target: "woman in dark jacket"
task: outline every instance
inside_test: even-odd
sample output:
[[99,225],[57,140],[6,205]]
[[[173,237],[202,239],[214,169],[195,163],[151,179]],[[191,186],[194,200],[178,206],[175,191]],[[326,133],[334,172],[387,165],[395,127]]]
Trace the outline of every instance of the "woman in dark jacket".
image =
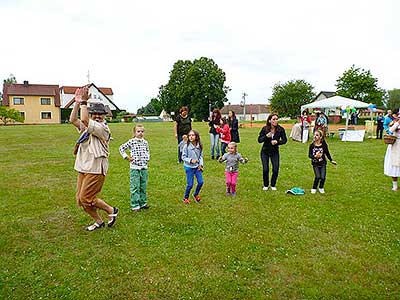
[[231,141],[234,142],[238,143],[240,142],[239,133],[239,124],[235,114],[236,113],[230,110],[228,113],[228,123],[231,130],[230,132],[231,134]]
[[284,145],[287,141],[287,137],[284,128],[278,125],[278,115],[274,113],[268,116],[266,124],[259,133],[258,142],[263,144],[261,151],[261,157],[263,168],[263,183],[264,185],[263,190],[268,190],[269,186],[269,160],[271,160],[272,166],[271,190],[276,190],[276,184],[278,176],[279,170],[279,145]]
[[216,108],[213,111],[209,121],[210,131],[209,129],[210,136],[211,150],[210,148],[211,155],[211,159],[215,159],[215,155],[217,160],[220,156],[219,139],[219,134],[216,130],[214,125],[220,126],[221,115],[220,110]]

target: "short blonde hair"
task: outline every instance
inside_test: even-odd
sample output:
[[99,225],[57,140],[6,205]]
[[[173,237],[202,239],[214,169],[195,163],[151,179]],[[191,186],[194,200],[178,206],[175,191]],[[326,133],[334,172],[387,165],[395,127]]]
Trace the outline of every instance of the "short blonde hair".
[[133,137],[135,137],[136,129],[139,128],[143,128],[144,130],[144,126],[141,124],[136,124],[133,128]]
[[229,144],[228,142],[228,147],[229,145],[234,147],[235,151],[236,154],[237,150],[237,143],[235,142],[230,142]]

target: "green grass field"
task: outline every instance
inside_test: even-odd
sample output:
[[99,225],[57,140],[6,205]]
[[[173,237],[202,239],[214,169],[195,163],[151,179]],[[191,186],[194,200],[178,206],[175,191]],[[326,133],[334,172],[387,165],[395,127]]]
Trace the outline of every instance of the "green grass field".
[[[0,128],[0,165],[2,177],[0,183],[1,224],[0,229],[0,299],[372,299],[400,299],[400,234],[399,193],[391,192],[391,180],[383,175],[383,160],[386,148],[382,141],[368,140],[362,143],[342,142],[336,139],[328,140],[331,153],[338,163],[337,167],[328,165],[325,195],[309,193],[313,179],[313,171],[307,156],[308,146],[290,141],[281,148],[281,167],[276,192],[262,190],[261,163],[259,157],[258,128],[245,128],[240,131],[242,141],[238,151],[251,160],[240,168],[237,198],[225,197],[224,165],[210,160],[207,123],[195,123],[194,128],[200,131],[205,150],[205,184],[201,193],[203,200],[200,205],[193,203],[187,206],[181,202],[185,186],[183,166],[176,163],[176,142],[173,137],[173,123],[145,123],[146,136],[151,148],[148,194],[150,210],[134,214],[129,211],[129,165],[118,154],[118,146],[130,138],[133,124],[110,124],[114,139],[111,143],[110,169],[101,197],[121,210],[115,227],[89,232],[82,230],[92,222],[82,210],[76,207],[74,196],[76,173],[73,169],[73,145],[78,136],[72,125],[36,126],[12,126]],[[303,196],[285,195],[285,189],[302,186],[308,192]]]

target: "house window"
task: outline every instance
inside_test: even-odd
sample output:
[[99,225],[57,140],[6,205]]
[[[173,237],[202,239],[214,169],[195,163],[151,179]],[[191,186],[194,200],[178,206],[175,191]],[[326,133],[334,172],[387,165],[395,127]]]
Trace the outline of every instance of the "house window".
[[50,119],[52,118],[51,113],[52,112],[41,112],[41,119]]
[[40,98],[41,105],[51,105],[51,99],[49,98]]
[[16,105],[24,105],[24,98],[18,97],[13,97],[13,104]]
[[20,111],[20,116],[21,116],[24,121],[25,119],[25,112]]

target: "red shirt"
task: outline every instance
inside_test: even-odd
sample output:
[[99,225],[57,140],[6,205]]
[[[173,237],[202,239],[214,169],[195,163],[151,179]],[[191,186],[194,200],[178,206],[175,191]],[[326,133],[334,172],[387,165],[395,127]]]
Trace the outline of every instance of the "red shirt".
[[230,129],[228,124],[224,124],[222,128],[221,127],[217,127],[216,130],[221,136],[221,142],[228,143],[226,144],[230,143],[231,139]]

